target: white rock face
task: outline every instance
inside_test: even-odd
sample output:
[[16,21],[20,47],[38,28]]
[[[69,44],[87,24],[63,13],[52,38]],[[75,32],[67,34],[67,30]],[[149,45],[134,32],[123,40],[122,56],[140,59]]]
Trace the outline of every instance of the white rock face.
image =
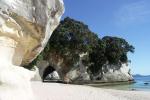
[[35,73],[26,69],[25,69],[22,67],[16,66],[12,64],[12,60],[15,53],[15,46],[16,42],[10,38],[4,37],[1,36],[0,39],[0,100],[34,100],[34,97],[31,88],[30,84],[30,80],[33,76],[34,78]]
[[23,64],[27,64],[33,60],[43,49],[51,35],[51,34],[55,28],[56,28],[59,23],[61,16],[63,13],[64,9],[62,0],[0,0],[0,31],[1,31],[0,35],[9,37],[13,39],[18,43],[16,49],[17,53],[16,51],[15,57],[16,55],[18,56],[14,58],[14,63],[18,65]]
[[[87,72],[87,66],[84,65],[82,60],[86,59],[87,57],[87,53],[83,53],[79,55],[80,57],[79,61],[77,62],[75,63],[77,64],[71,65],[67,65],[64,59],[60,57],[56,58],[55,59],[56,55],[54,54],[49,54],[51,55],[49,59],[48,58],[46,62],[46,60],[42,60],[37,63],[37,67],[39,68],[41,79],[43,75],[46,68],[50,65],[57,71],[60,77],[60,79],[61,79],[65,82],[81,81],[86,81],[90,80],[90,76]],[[75,66],[71,69],[69,67],[71,66]]]
[[35,65],[33,69],[30,69],[35,72],[35,73],[34,77],[30,80],[33,81],[42,81],[39,71],[39,68],[36,66]]
[[66,78],[68,78],[68,80],[73,81],[89,81],[90,80],[90,76],[87,72],[86,66],[84,65],[82,60],[86,59],[87,55],[87,53],[83,53],[79,55],[80,57],[78,64],[79,62],[79,66],[73,68],[67,73]]
[[37,72],[30,71],[19,66],[19,65],[23,64],[27,64],[33,60],[43,49],[51,35],[53,31],[57,26],[59,24],[60,18],[63,13],[64,9],[62,0],[0,0],[0,100],[35,100],[31,89],[30,82],[31,78],[33,78],[36,73]]
[[131,74],[130,75],[130,71],[129,64],[122,64],[121,66],[117,65],[119,66],[115,65],[107,65],[103,67],[103,75],[102,80],[107,82],[112,81],[128,81],[133,80],[133,78]]
[[[80,67],[78,68],[74,68],[67,73],[66,78],[68,79],[65,79],[69,81],[70,82],[82,81],[80,82],[84,81],[89,81],[90,79],[90,78],[89,74],[85,71],[86,72],[81,72]],[[65,80],[64,79],[64,81],[65,81]]]

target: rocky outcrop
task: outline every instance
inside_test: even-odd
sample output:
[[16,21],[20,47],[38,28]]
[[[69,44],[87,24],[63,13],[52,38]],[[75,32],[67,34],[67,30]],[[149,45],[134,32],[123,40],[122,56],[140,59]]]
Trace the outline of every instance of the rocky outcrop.
[[48,61],[42,60],[41,61],[37,63],[37,66],[39,70],[39,73],[42,80],[43,76],[45,70],[49,65]]
[[64,9],[62,0],[0,0],[0,100],[35,100],[30,84],[30,80],[35,76],[36,72],[32,71],[30,71],[22,67],[20,67],[21,64],[24,65],[29,63],[30,62],[42,51],[51,35],[53,31],[57,26],[59,24],[60,18],[63,13]]
[[71,82],[79,82],[86,81],[90,81],[90,76],[87,72],[86,69],[83,73],[80,68],[79,66],[78,68],[74,68],[72,69],[66,74],[65,79],[64,81]]
[[83,53],[79,55],[80,57],[78,64],[78,66],[73,68],[66,74],[66,78],[69,78],[67,80],[71,82],[82,81],[90,81],[90,76],[87,72],[87,65],[86,67],[83,63],[83,60],[85,60],[87,56],[87,53]]
[[6,36],[15,40],[17,44],[16,46],[15,55],[13,61],[14,64],[17,65],[24,64],[22,65],[27,64],[33,60],[44,48],[52,33],[59,23],[61,16],[63,13],[64,9],[62,0],[8,0],[1,0],[0,3],[0,33],[1,36]]
[[[83,60],[86,59],[87,55],[88,54],[81,54],[78,62],[75,63],[77,64],[71,65],[67,65],[66,61],[61,57],[59,56],[54,55],[56,54],[51,54],[49,59],[46,61],[40,61],[40,64],[38,64],[40,70],[42,68],[41,72],[42,72],[48,67],[48,64],[54,67],[58,73],[60,77],[63,81],[68,83],[71,82],[76,82],[74,83],[87,81],[94,80],[98,80],[106,82],[110,82],[125,81],[129,81],[133,80],[133,78],[130,71],[130,66],[129,68],[130,63],[114,64],[116,65],[110,64],[105,64],[102,69],[102,73],[100,70],[99,73],[93,76],[89,73],[87,71],[87,65],[86,67],[83,63]],[[44,73],[40,74],[42,75]]]
[[119,81],[129,81],[133,80],[133,78],[130,71],[129,64],[130,63],[123,63],[125,64],[116,65],[112,65],[108,64],[104,65],[102,71],[103,69],[102,73],[103,71],[103,75],[101,80],[107,82],[111,82],[116,81],[114,82]]
[[72,64],[72,63],[70,64],[67,60],[63,60],[65,59],[59,55],[58,55],[54,53],[50,53],[49,55],[49,59],[45,60],[42,60],[37,63],[37,67],[38,67],[40,72],[40,76],[42,77],[44,73],[44,71],[48,66],[49,68],[49,65],[53,67],[58,73],[60,77],[60,79],[64,81],[65,82],[83,81],[87,81],[90,80],[90,76],[87,72],[87,66],[84,65],[82,61],[82,60],[86,59],[86,57],[87,53],[80,54],[80,56],[79,61],[76,62]]
[[78,82],[85,81],[89,81],[91,80],[90,77],[92,77],[92,80],[101,80],[99,81],[110,82],[125,81],[133,81],[133,78],[130,71],[129,64],[130,63],[126,63],[122,64],[119,64],[115,65],[109,64],[105,64],[102,69],[102,74],[99,70],[99,73],[97,75],[91,76],[92,74],[87,73],[87,70],[83,68],[87,68],[84,66],[83,67],[81,66],[78,68],[74,68],[69,71],[66,76],[68,80],[67,81],[71,80],[76,81],[80,81]]

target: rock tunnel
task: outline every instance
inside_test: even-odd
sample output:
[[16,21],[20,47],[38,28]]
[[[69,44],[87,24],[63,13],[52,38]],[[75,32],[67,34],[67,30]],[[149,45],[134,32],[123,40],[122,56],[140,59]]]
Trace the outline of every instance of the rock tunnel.
[[43,82],[48,81],[54,80],[52,81],[56,80],[54,81],[59,80],[60,80],[60,76],[58,72],[55,68],[56,67],[51,66],[47,61],[40,61],[37,65],[37,66],[39,69],[39,73],[41,78]]
[[54,71],[56,71],[53,67],[49,65],[48,68],[47,66],[43,72],[42,79],[43,81],[47,79],[49,79],[46,77],[50,77],[48,78],[50,79],[54,79],[56,77],[52,74],[54,74]]

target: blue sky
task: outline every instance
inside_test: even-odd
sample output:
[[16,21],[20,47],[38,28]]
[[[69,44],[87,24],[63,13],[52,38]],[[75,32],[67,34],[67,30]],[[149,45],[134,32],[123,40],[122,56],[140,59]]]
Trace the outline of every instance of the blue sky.
[[63,17],[63,18],[67,16],[83,22],[88,25],[90,29],[94,32],[98,34],[99,38],[107,35],[121,37],[125,39],[131,44],[135,47],[135,53],[133,54],[129,54],[129,58],[132,61],[131,66],[132,72],[133,74],[137,74],[150,75],[150,0],[64,0],[65,6],[65,13]]

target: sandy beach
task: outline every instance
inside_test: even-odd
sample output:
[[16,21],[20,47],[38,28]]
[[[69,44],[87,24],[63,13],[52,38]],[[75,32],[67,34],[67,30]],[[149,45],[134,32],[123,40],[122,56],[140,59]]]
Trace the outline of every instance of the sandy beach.
[[75,85],[64,84],[56,83],[44,83],[40,82],[36,81],[38,82],[32,82],[32,86],[34,94],[36,98],[36,100],[150,100],[150,92],[138,91],[123,91],[119,90],[105,89],[90,87],[91,86]]

